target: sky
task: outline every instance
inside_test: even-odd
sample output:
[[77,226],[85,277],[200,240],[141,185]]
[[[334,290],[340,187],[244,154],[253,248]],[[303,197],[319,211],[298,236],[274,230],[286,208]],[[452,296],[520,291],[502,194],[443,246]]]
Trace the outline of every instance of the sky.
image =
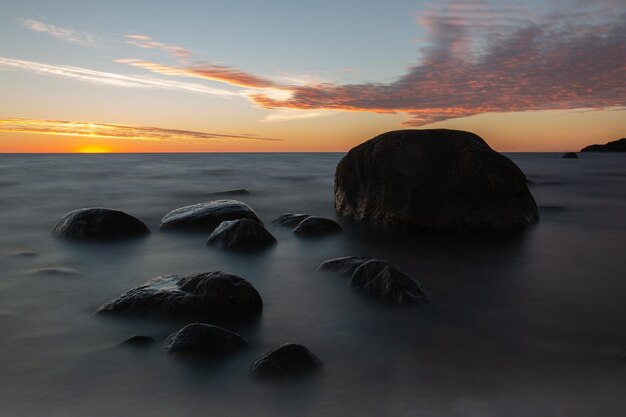
[[342,152],[387,130],[445,128],[474,131],[498,151],[576,151],[591,143],[604,143],[626,136],[626,0],[556,0],[552,1],[424,0],[245,1],[137,0],[133,1],[1,0],[0,9],[0,152]]

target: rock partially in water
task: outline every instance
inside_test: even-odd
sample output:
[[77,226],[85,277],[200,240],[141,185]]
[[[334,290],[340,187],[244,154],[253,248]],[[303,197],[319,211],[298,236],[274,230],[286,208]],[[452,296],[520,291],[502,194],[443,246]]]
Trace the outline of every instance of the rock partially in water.
[[35,269],[28,271],[31,275],[38,275],[59,276],[67,276],[80,274],[80,270],[70,267],[50,267],[46,268]]
[[134,335],[122,342],[121,344],[134,347],[146,347],[154,344],[157,341],[153,337],[149,336],[139,335]]
[[337,233],[342,231],[341,226],[336,222],[330,219],[314,216],[309,216],[300,222],[293,230],[293,232],[302,236],[309,236],[314,237],[327,235]]
[[538,220],[538,213],[535,201],[527,188],[525,175],[510,159],[494,151],[478,136],[470,132],[442,129],[404,130],[384,133],[352,149],[338,164],[335,176],[335,207],[338,212],[355,220],[405,231],[458,232],[502,232],[518,230]]
[[204,195],[211,196],[217,196],[224,195],[222,196],[235,195],[246,195],[251,193],[246,189],[229,189],[227,190],[222,190],[218,191],[208,192]]
[[176,209],[168,213],[162,218],[160,226],[161,230],[168,230],[177,229],[195,231],[213,231],[221,222],[229,220],[248,219],[262,223],[258,216],[251,207],[244,203],[236,200],[216,200],[214,201],[200,203]]
[[323,368],[323,362],[318,358],[308,349],[303,345],[287,343],[277,347],[271,350],[266,354],[255,361],[250,368],[250,374],[253,378],[282,380],[303,377],[315,373]]
[[219,271],[215,271],[180,277],[175,275],[155,278],[138,287],[132,289],[101,306],[97,313],[101,314],[176,320],[214,323],[218,323],[255,318],[261,313],[263,306],[261,297],[255,288],[246,280],[240,277]]
[[596,144],[587,146],[580,151],[583,152],[626,152],[626,138],[622,138],[617,140],[609,142],[605,144]]
[[281,215],[271,222],[273,225],[290,227],[294,227],[298,225],[302,221],[307,218],[312,216],[306,214],[285,213]]
[[578,156],[576,152],[566,152],[560,157],[563,159],[578,159]]
[[207,240],[207,245],[213,245],[223,249],[261,249],[276,243],[276,239],[267,231],[263,225],[255,221],[248,219],[238,219],[240,220],[226,221],[222,222],[212,233]]
[[247,342],[238,334],[217,326],[201,323],[191,323],[168,337],[165,344],[165,348],[168,353],[184,356],[190,356],[214,358],[228,354],[249,346]]
[[319,265],[318,270],[324,270],[334,272],[345,275],[352,275],[356,269],[364,263],[372,259],[372,258],[357,256],[347,256],[345,257],[335,258],[323,262]]
[[53,234],[62,238],[75,239],[106,240],[111,240],[135,237],[149,234],[150,231],[144,222],[124,212],[118,210],[107,208],[83,208],[71,212],[62,217],[55,225],[52,230]]
[[371,260],[358,267],[353,274],[350,285],[352,287],[392,303],[397,304],[411,304],[415,303],[420,304],[430,303],[432,297],[432,293],[420,283],[407,275],[394,266],[385,261],[379,260]]

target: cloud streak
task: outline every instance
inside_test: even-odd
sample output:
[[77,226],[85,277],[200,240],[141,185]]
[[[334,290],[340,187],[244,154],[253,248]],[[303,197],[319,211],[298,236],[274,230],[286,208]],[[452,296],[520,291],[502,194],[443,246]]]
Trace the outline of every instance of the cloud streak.
[[74,44],[88,46],[95,46],[99,44],[98,39],[93,35],[89,33],[61,27],[44,23],[33,19],[21,19],[20,22],[24,27],[32,31],[45,33],[51,36],[69,43]]
[[160,89],[221,96],[238,96],[242,94],[222,89],[219,89],[197,83],[182,82],[157,78],[143,77],[106,72],[71,66],[55,65],[45,64],[33,61],[29,61],[0,57],[0,69],[20,70],[35,73],[55,76],[61,78],[81,81],[99,85],[107,85],[130,88],[147,88]]
[[340,85],[331,83],[288,84],[278,82],[230,67],[207,64],[184,65],[179,68],[136,59],[119,60],[127,64],[164,75],[202,78],[249,89],[243,93],[257,106],[265,109],[326,110],[408,114],[410,118],[405,125],[420,126],[450,119],[486,113],[498,113],[541,110],[563,110],[584,108],[596,110],[626,106],[626,14],[607,2],[581,3],[574,9],[570,5],[557,3],[553,10],[525,9],[513,3],[480,1],[433,3],[414,17],[428,35],[422,50],[422,60],[390,83],[369,83]]
[[132,34],[130,35],[126,35],[126,42],[135,46],[146,49],[160,49],[180,60],[185,62],[191,55],[191,51],[183,47],[164,43],[153,40],[150,36],[138,34]]
[[245,135],[214,133],[162,128],[147,126],[98,123],[39,119],[7,118],[0,118],[0,132],[38,134],[120,139],[127,140],[156,141],[163,141],[183,143],[202,143],[207,140],[241,140],[264,141],[281,141],[281,139],[261,137],[253,135]]

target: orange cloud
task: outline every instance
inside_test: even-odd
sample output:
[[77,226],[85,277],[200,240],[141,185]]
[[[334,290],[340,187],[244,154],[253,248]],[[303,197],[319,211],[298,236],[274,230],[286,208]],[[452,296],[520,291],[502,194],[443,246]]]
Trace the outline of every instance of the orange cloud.
[[221,140],[225,139],[236,140],[271,141],[281,141],[281,139],[261,137],[253,135],[241,135],[203,132],[144,126],[85,122],[38,119],[8,118],[0,118],[0,132],[25,133],[38,134],[120,139],[148,141],[163,141],[185,143],[201,143],[207,140]]

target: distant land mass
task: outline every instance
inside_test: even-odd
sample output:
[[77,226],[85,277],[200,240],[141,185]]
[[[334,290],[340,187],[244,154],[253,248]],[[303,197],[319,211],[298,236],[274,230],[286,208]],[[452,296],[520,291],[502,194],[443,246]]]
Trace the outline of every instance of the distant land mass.
[[596,144],[587,146],[582,149],[581,152],[626,152],[626,138],[622,138],[617,140],[609,142],[605,144]]

